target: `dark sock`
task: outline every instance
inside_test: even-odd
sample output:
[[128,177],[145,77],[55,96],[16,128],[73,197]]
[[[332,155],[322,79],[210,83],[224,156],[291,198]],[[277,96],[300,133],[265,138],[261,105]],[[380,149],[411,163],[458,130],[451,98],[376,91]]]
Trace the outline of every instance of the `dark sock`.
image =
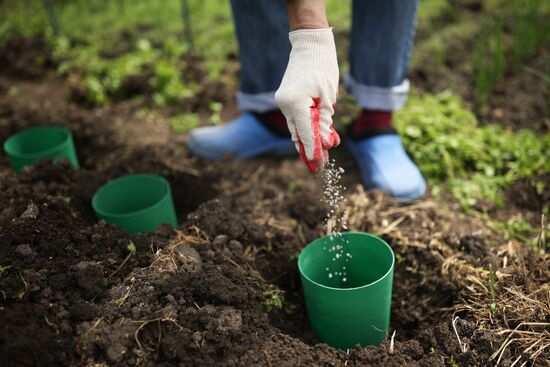
[[279,136],[284,137],[290,137],[291,135],[288,129],[286,118],[280,110],[273,110],[267,112],[261,113],[253,112],[257,119],[268,129],[273,133]]
[[386,111],[363,109],[361,113],[355,121],[348,127],[348,135],[353,140],[359,140],[378,135],[393,134],[397,133],[392,124],[392,111]]

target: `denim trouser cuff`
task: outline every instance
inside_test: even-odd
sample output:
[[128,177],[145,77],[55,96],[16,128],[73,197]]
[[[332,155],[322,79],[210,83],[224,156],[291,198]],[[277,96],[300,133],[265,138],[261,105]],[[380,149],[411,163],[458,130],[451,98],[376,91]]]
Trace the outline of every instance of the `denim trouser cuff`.
[[[393,111],[403,107],[407,99],[409,88],[409,82],[407,78],[399,85],[387,88],[372,86],[367,86],[359,83],[349,74],[344,77],[344,85],[354,97],[358,105],[363,108],[386,111]],[[249,111],[261,113],[273,110],[278,109],[274,96],[276,91],[250,94],[239,91],[236,96],[238,106],[241,111]]]
[[275,99],[275,91],[250,94],[239,91],[236,97],[238,106],[241,111],[248,111],[260,113],[266,112],[272,110],[278,109]]
[[407,99],[409,88],[409,82],[407,78],[399,85],[387,88],[383,87],[369,86],[361,84],[354,79],[349,73],[344,78],[344,85],[354,97],[358,105],[362,108],[386,111],[393,111],[403,107]]

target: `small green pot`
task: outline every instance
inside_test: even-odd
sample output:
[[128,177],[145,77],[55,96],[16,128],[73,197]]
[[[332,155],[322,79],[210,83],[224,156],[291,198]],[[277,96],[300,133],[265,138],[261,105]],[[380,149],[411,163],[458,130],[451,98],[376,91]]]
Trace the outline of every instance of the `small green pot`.
[[23,130],[13,135],[4,142],[4,150],[8,156],[11,167],[18,174],[24,166],[31,166],[40,160],[45,159],[56,161],[60,159],[68,159],[73,166],[78,169],[79,165],[75,149],[71,132],[65,128],[52,126],[44,126]]
[[92,200],[92,206],[98,218],[118,226],[129,233],[133,233],[153,231],[163,223],[169,224],[174,228],[177,224],[177,220],[171,193],[170,185],[167,180],[162,177],[148,174],[134,174],[121,177],[111,181],[100,188],[95,194]]
[[[331,346],[342,349],[351,348],[358,344],[363,346],[380,344],[385,337],[389,328],[394,264],[394,254],[390,246],[383,240],[373,235],[359,232],[345,232],[340,236],[319,238],[308,245],[299,256],[298,262],[309,320],[313,329],[321,340]],[[342,246],[341,250],[332,250],[336,246]]]

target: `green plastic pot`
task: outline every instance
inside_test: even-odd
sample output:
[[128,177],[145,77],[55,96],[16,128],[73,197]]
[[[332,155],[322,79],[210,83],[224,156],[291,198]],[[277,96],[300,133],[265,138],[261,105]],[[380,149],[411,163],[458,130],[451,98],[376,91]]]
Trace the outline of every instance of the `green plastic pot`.
[[115,179],[101,187],[95,194],[92,200],[92,206],[98,218],[118,226],[129,233],[147,232],[155,230],[162,224],[168,224],[174,227],[178,224],[171,193],[170,185],[167,180],[159,176],[148,174],[132,174]]
[[[331,346],[342,349],[352,348],[358,344],[362,346],[373,345],[378,346],[384,339],[389,328],[394,265],[394,255],[390,246],[382,239],[370,234],[358,232],[346,232],[339,236],[319,238],[308,245],[299,256],[298,262],[309,320],[314,331],[322,341]],[[344,250],[331,250],[338,245],[342,246]]]
[[8,156],[11,167],[18,174],[23,167],[32,165],[41,160],[46,159],[54,161],[62,159],[68,159],[73,166],[78,169],[79,165],[75,149],[71,132],[65,128],[52,126],[42,126],[21,131],[13,135],[4,142],[4,150]]

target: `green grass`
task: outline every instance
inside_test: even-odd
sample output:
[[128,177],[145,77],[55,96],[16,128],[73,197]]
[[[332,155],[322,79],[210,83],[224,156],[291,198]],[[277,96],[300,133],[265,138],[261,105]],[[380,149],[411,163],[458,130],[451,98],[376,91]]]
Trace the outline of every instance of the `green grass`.
[[[490,218],[487,214],[482,213],[478,216],[485,221],[488,227],[498,232],[503,233],[503,240],[507,241],[511,239],[515,239],[529,245],[533,248],[537,248],[539,235],[546,236],[550,233],[550,226],[546,226],[546,228],[538,228],[534,227],[521,217],[521,214],[515,215],[506,220],[501,221]],[[543,214],[548,215],[544,213],[545,209],[543,209]]]
[[[476,45],[474,63],[477,98],[478,106],[484,106],[497,83],[503,79],[505,71],[509,69],[516,69],[522,66],[541,46],[550,42],[550,25],[548,21],[550,14],[550,2],[543,0],[515,0],[502,3],[498,10],[491,10],[499,16],[489,14],[485,16],[484,24],[481,28]],[[507,27],[506,38],[504,31]]]
[[[102,49],[117,47],[120,33],[124,31],[138,37],[156,40],[162,40],[168,37],[179,37],[182,41],[184,28],[182,13],[181,0],[98,0],[94,1],[80,0],[70,1],[66,0],[54,1],[54,12],[58,22],[61,36],[81,42],[99,41]],[[197,53],[205,56],[214,55],[218,56],[237,50],[229,0],[188,0],[193,33]],[[42,0],[7,0],[0,3],[0,41],[14,33],[29,35],[38,32],[51,32],[50,23]],[[329,0],[326,5],[330,23],[340,28],[349,28],[351,0]]]
[[[126,78],[142,73],[147,67],[155,72],[150,82],[153,104],[158,107],[174,104],[183,98],[193,97],[197,87],[191,83],[183,83],[181,75],[182,65],[181,56],[190,50],[183,34],[184,25],[180,0],[141,0],[53,1],[55,17],[59,26],[60,36],[53,36],[47,12],[42,1],[36,0],[19,1],[11,0],[0,3],[0,43],[16,33],[26,35],[45,33],[51,43],[56,58],[62,61],[59,67],[59,74],[77,73],[82,75],[86,99],[96,105],[108,104],[120,91]],[[194,53],[204,57],[203,65],[210,80],[220,79],[223,75],[228,55],[237,53],[237,46],[229,1],[209,0],[189,0],[189,4],[195,49]],[[350,28],[351,1],[327,1],[327,10],[330,22],[338,28]],[[113,59],[103,55],[109,49],[121,54]],[[219,111],[212,110],[212,123],[219,122]]]
[[542,45],[550,42],[550,22],[548,21],[550,14],[550,3],[545,0],[514,0],[507,3],[507,12],[512,15],[510,22],[510,53],[509,57],[512,65],[515,67],[519,67]]
[[[102,49],[116,47],[121,32],[125,31],[135,36],[158,40],[176,36],[183,39],[183,25],[180,0],[151,1],[147,0],[88,1],[84,0],[66,1],[53,1],[56,17],[58,21],[61,35],[71,40],[82,42],[99,42]],[[234,37],[225,37],[233,34],[233,25],[230,18],[230,8],[229,1],[206,0],[189,0],[194,35],[198,52],[203,54],[216,53],[220,47],[235,47]],[[8,29],[5,33],[16,33],[29,34],[46,31],[51,32],[47,15],[42,1],[32,0],[26,1],[12,0],[3,2],[0,6],[0,23]]]
[[[50,41],[56,58],[62,61],[59,67],[59,74],[76,73],[82,75],[86,99],[91,103],[99,105],[110,103],[119,93],[126,78],[142,73],[144,69],[154,70],[154,75],[150,82],[153,105],[159,107],[173,104],[183,98],[193,97],[197,85],[183,83],[181,76],[182,64],[177,60],[190,49],[185,41],[181,0],[119,0],[115,1],[55,0],[53,12],[60,32],[60,36],[53,36],[48,12],[42,0],[7,0],[0,3],[0,43],[15,33],[26,35],[45,33]],[[204,57],[203,65],[210,80],[218,79],[223,76],[227,55],[237,53],[237,46],[229,1],[209,0],[189,0],[190,15],[196,54]],[[337,30],[349,29],[351,22],[351,0],[328,0],[326,4],[329,21]],[[449,10],[448,2],[443,0],[427,0],[420,5],[419,16],[421,25],[429,23]],[[113,59],[103,54],[111,49],[121,54]],[[212,111],[212,123],[219,122],[219,111]]]
[[514,3],[514,8],[516,16],[512,24],[511,33],[511,56],[516,65],[521,65],[533,52],[537,47],[543,34],[539,35],[538,27],[537,6],[539,1],[529,1],[527,2],[515,0]]
[[503,19],[495,21],[487,19],[481,30],[475,49],[474,65],[477,100],[478,106],[484,106],[487,102],[488,98],[496,85],[504,78],[504,73],[506,65],[506,61],[504,41],[504,24]]
[[396,115],[397,125],[408,151],[432,185],[436,194],[445,189],[451,192],[460,202],[464,209],[469,209],[476,204],[479,199],[488,199],[503,205],[501,191],[509,186],[512,181],[521,177],[536,176],[550,171],[550,134],[538,136],[527,130],[513,132],[503,129],[500,125],[494,124],[479,126],[473,113],[466,108],[459,97],[448,92],[437,95],[412,95],[408,105]]
[[[60,63],[59,74],[80,74],[88,101],[99,105],[109,103],[119,95],[128,77],[145,74],[151,91],[151,108],[161,108],[195,96],[200,86],[191,78],[187,78],[185,55],[190,51],[184,36],[180,0],[119,0],[115,1],[55,0],[55,12],[61,35],[54,38],[42,0],[6,0],[0,3],[0,43],[15,33],[28,34],[45,32]],[[538,137],[527,131],[509,132],[496,125],[478,126],[475,116],[462,103],[458,97],[449,92],[438,95],[412,95],[409,105],[397,114],[397,125],[412,156],[430,182],[434,192],[448,191],[456,197],[465,209],[470,209],[479,199],[490,199],[502,205],[501,191],[515,179],[550,171],[550,164],[544,158],[550,156],[550,138],[548,134]],[[487,22],[475,50],[476,87],[482,105],[495,85],[502,79],[506,65],[521,63],[532,53],[535,46],[524,40],[533,38],[533,18],[536,14],[536,46],[548,41],[547,26],[539,21],[550,12],[550,3],[543,0],[517,0],[507,3],[500,0],[493,0],[488,3],[489,15],[497,14],[503,22]],[[233,83],[224,72],[228,62],[227,55],[237,53],[237,48],[229,1],[211,0],[189,0],[196,55],[204,57],[200,66],[207,75],[206,79]],[[446,0],[425,0],[420,3],[417,29],[438,33],[421,44],[413,54],[411,64],[445,63],[447,42],[458,37],[472,38],[481,26],[467,16],[458,21],[455,7]],[[338,30],[350,28],[351,0],[327,0],[327,9],[330,23]],[[174,132],[185,132],[198,124],[198,115],[189,112],[175,114],[168,122]],[[221,104],[211,100],[209,104],[209,123],[221,123]],[[509,48],[503,31],[505,23],[512,28]],[[117,57],[107,57],[104,52],[116,50]]]

